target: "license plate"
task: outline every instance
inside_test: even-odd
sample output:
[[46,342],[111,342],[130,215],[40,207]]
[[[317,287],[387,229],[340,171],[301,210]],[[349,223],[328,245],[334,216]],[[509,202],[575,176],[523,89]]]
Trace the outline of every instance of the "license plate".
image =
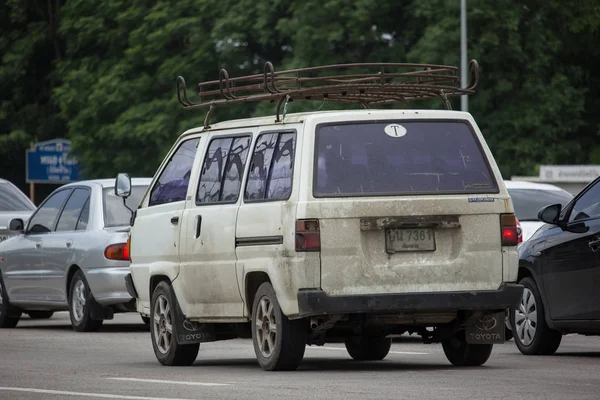
[[426,251],[435,251],[436,248],[434,230],[432,229],[388,229],[386,232],[386,249],[388,253],[403,252]]
[[466,328],[466,342],[473,344],[487,344],[504,343],[505,339],[505,312],[493,314],[485,314],[474,319],[471,322]]

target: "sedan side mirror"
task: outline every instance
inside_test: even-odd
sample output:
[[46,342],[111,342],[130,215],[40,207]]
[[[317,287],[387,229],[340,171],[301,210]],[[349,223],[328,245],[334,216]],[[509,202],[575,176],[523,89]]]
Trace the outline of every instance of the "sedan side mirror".
[[9,226],[9,230],[14,231],[23,232],[24,228],[24,223],[23,219],[17,218],[11,220]]
[[555,225],[559,225],[559,219],[562,208],[561,204],[554,204],[545,207],[539,211],[538,215],[538,219],[546,223]]
[[130,196],[131,192],[131,179],[128,174],[124,173],[119,173],[116,178],[115,185],[115,194],[119,197],[125,199]]

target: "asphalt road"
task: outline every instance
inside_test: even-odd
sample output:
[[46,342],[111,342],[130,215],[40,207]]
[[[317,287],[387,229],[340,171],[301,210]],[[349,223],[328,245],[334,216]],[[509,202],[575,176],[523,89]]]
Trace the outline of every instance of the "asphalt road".
[[322,348],[308,347],[300,370],[292,372],[263,372],[256,362],[251,341],[240,340],[203,344],[196,363],[190,367],[161,367],[155,359],[148,332],[136,314],[117,315],[114,321],[107,321],[101,332],[85,334],[72,332],[66,313],[60,313],[46,321],[22,320],[15,330],[0,330],[0,399],[50,399],[90,399],[101,398],[146,400],[157,399],[286,399],[326,399],[330,400],[369,399],[595,399],[600,398],[600,337],[566,336],[557,355],[549,357],[527,357],[520,354],[512,342],[496,346],[490,360],[481,368],[455,368],[447,362],[440,345],[423,345],[414,337],[404,337],[393,345],[392,352],[384,361],[361,363],[352,361],[341,344],[330,344]]

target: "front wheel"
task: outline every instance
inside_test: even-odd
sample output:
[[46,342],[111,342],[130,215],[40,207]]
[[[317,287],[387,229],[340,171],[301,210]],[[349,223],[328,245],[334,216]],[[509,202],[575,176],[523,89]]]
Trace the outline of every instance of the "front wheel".
[[255,353],[258,361],[263,370],[271,371],[294,370],[298,368],[304,356],[307,339],[307,331],[308,327],[306,321],[302,319],[296,320],[290,320],[282,313],[275,293],[271,283],[265,282],[259,287],[254,299],[252,311],[252,336]]
[[552,329],[546,324],[544,306],[537,285],[533,279],[527,277],[518,282],[524,286],[523,296],[517,310],[511,310],[511,324],[513,328],[515,343],[521,353],[527,355],[550,355],[554,354],[560,345],[562,338],[562,334]]
[[91,318],[91,309],[95,301],[88,284],[82,271],[78,270],[74,275],[71,282],[69,294],[69,313],[73,329],[77,332],[91,332],[98,331],[101,327],[103,323],[103,320],[96,320]]
[[176,338],[175,310],[176,304],[176,297],[172,287],[168,282],[162,281],[157,285],[152,294],[150,327],[152,343],[155,355],[157,359],[162,365],[169,366],[188,366],[193,364],[197,357],[200,345],[199,343],[182,345],[178,344]]
[[352,336],[346,338],[345,343],[346,348],[350,356],[357,361],[376,361],[383,360],[388,354],[390,350],[392,342],[392,338],[387,338],[383,336]]
[[471,344],[466,342],[465,336],[465,332],[462,331],[452,337],[442,341],[443,350],[449,362],[455,366],[463,367],[464,366],[482,366],[489,358],[493,348],[493,344]]

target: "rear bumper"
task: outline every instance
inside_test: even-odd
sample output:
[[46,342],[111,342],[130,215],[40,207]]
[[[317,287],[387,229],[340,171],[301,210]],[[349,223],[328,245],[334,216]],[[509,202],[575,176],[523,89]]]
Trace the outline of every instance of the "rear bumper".
[[124,279],[125,275],[129,272],[129,267],[112,267],[92,268],[86,269],[85,274],[95,299],[98,303],[104,306],[127,303],[131,301],[132,297],[128,293]]
[[321,290],[303,290],[298,292],[297,297],[300,317],[336,314],[376,313],[419,312],[471,310],[494,310],[501,311],[508,308],[514,308],[521,301],[524,286],[516,284],[504,284],[499,290],[491,291],[445,292],[393,294],[335,296],[330,296]]

